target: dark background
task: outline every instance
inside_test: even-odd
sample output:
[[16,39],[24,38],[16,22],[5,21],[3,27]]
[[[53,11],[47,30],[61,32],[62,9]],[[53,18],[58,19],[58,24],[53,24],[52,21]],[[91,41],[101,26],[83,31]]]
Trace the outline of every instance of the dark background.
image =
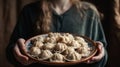
[[[90,2],[92,3],[96,6],[99,11],[101,16],[101,20],[106,36],[108,43],[107,49],[109,57],[108,62],[106,66],[107,67],[120,67],[119,61],[120,59],[119,55],[120,57],[120,47],[119,49],[120,45],[119,46],[120,42],[120,1],[118,0],[85,0]],[[0,0],[0,67],[14,67],[9,63],[8,62],[5,55],[5,51],[6,47],[8,44],[10,36],[16,23],[16,18],[23,7],[23,6],[32,2],[37,1],[35,0]]]

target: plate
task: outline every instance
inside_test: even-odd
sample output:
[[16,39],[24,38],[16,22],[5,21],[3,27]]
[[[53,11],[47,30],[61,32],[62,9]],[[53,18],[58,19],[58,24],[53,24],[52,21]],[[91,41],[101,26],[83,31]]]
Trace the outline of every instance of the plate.
[[[76,64],[83,63],[83,62],[88,60],[96,54],[97,50],[98,50],[94,41],[89,38],[85,36],[71,34],[69,35],[72,35],[74,37],[79,37],[83,38],[88,45],[89,49],[90,47],[90,52],[88,56],[84,57],[80,57],[82,58],[80,60],[72,61],[67,61],[68,60],[64,59],[66,61],[63,62],[50,62],[50,59],[42,60],[41,60],[37,58],[39,55],[37,57],[33,57],[30,53],[31,47],[33,47],[33,45],[31,41],[39,37],[47,38],[49,35],[50,34],[52,34],[50,33],[46,34],[44,34],[35,36],[29,39],[25,42],[27,51],[25,54],[30,58],[36,62],[43,64],[50,65],[60,66],[63,65],[61,66],[68,65],[72,65]],[[68,34],[70,33],[57,33],[58,34],[65,35],[63,34]],[[39,48],[43,51],[44,49]],[[75,50],[77,52],[76,50],[78,49],[76,47]],[[51,33],[54,34],[56,34],[56,33]],[[54,50],[50,51],[53,53],[52,51]],[[61,51],[60,55],[62,53]],[[65,55],[64,55],[65,57],[67,56]],[[45,45],[44,43],[43,45]],[[52,56],[53,56],[53,55],[52,54]]]

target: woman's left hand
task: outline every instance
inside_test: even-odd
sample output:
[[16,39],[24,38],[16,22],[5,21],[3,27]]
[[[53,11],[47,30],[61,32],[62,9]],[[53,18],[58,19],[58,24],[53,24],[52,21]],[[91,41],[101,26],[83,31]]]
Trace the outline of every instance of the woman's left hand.
[[99,61],[103,58],[105,54],[105,50],[103,44],[101,42],[97,41],[96,43],[97,45],[98,51],[96,55],[94,56],[89,60],[85,62],[85,63],[89,64],[94,63]]

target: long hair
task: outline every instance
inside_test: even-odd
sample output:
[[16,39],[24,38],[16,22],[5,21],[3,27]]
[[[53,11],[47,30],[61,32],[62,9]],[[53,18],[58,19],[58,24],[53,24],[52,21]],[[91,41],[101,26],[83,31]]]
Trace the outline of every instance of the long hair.
[[36,28],[36,33],[45,33],[49,32],[50,28],[49,26],[50,26],[52,19],[51,21],[52,17],[52,16],[50,8],[50,2],[47,0],[40,0],[40,6],[39,4],[40,8],[39,11],[39,16],[35,26]]
[[[36,31],[34,32],[41,34],[50,32],[50,26],[52,22],[52,15],[51,6],[51,2],[55,0],[40,0],[40,10],[39,8],[40,11],[38,19],[35,25]],[[77,2],[78,3],[79,0],[71,0],[71,2],[74,6]]]
[[[36,23],[36,27],[35,25],[36,29],[36,33],[38,34],[41,34],[50,32],[50,25],[52,22],[52,17],[51,4],[54,0],[40,0],[40,12],[38,21]],[[84,7],[80,4],[80,0],[70,0],[73,6],[74,4],[78,10],[82,7],[82,8]],[[80,11],[83,12],[81,15],[82,17],[82,14],[84,14],[84,11]]]

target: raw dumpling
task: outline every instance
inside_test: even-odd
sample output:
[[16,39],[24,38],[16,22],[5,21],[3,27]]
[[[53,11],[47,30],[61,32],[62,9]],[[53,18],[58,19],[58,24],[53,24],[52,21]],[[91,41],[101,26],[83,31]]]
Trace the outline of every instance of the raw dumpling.
[[72,34],[66,33],[62,36],[67,36],[71,41],[74,40],[74,36]]
[[60,35],[59,40],[58,42],[65,43],[66,44],[71,42],[71,40],[66,36],[61,36]]
[[75,49],[71,47],[68,47],[62,54],[66,56],[66,55],[71,54],[76,51],[75,50]]
[[33,45],[36,47],[41,48],[43,45],[44,44],[40,41],[36,41],[36,43],[35,41]]
[[56,38],[54,37],[47,37],[45,40],[45,42],[54,43],[56,42]]
[[45,43],[43,46],[43,50],[44,49],[50,50],[54,48],[55,44],[51,43],[47,42],[49,43]]
[[30,50],[30,54],[34,57],[38,56],[41,52],[41,50],[37,47],[32,47]]
[[78,43],[79,42],[74,40],[69,44],[66,45],[73,47],[74,49],[75,47],[75,49],[80,47],[82,45]]
[[76,35],[75,40],[82,42],[86,42],[85,41],[82,37],[77,36]]
[[90,48],[81,47],[76,50],[80,55],[81,53],[82,57],[86,57],[89,56],[90,52]]
[[58,53],[54,53],[52,57],[50,58],[50,62],[64,62],[64,56],[62,54]]
[[82,47],[88,48],[88,46],[89,48],[88,43],[84,42],[81,44],[81,48]]
[[39,60],[45,60],[51,58],[53,55],[51,51],[49,50],[43,50],[39,56]]
[[38,39],[38,41],[44,42],[45,38],[44,36],[39,36]]
[[48,37],[54,37],[56,38],[62,35],[59,33],[50,33],[49,32]]
[[38,38],[31,40],[31,42],[33,45],[34,46],[40,48],[44,45],[43,44],[42,40],[39,39],[39,36]]
[[39,36],[39,37],[32,39],[31,42],[33,43],[37,41],[45,42],[44,41],[45,37]]
[[57,43],[55,46],[54,51],[60,53],[64,51],[66,48],[67,50],[67,45],[63,43]]
[[75,52],[72,53],[67,55],[66,58],[67,61],[74,61],[81,60],[81,56],[82,57],[79,53]]

